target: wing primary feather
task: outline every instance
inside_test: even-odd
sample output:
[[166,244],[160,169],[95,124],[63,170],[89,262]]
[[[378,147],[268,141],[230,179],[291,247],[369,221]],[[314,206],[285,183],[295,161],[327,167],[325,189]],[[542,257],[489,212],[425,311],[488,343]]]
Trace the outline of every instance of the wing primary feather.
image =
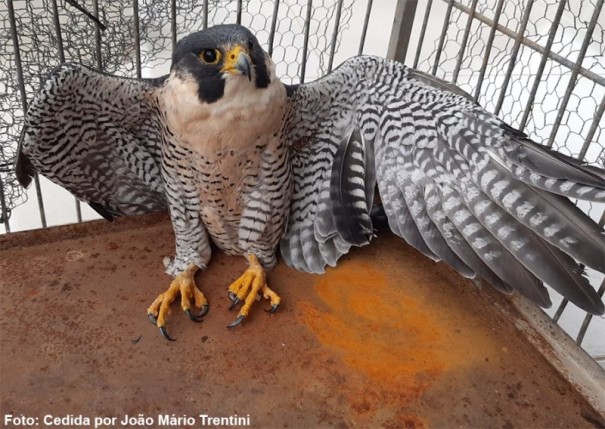
[[[442,202],[444,211],[449,219],[460,233],[476,254],[499,279],[519,292],[526,297],[542,307],[550,307],[551,303],[549,295],[541,280],[534,275],[497,240],[493,235],[475,216],[463,202],[461,195],[450,187],[442,187]],[[488,281],[491,276],[487,274],[484,278]]]
[[[471,247],[449,219],[443,210],[441,202],[442,200],[435,185],[425,186],[424,192],[427,203],[427,212],[451,248],[465,264],[473,270],[475,274],[485,280],[489,284],[502,292],[509,294],[513,292],[514,288],[505,282],[494,273],[481,259]],[[467,276],[472,279],[475,276]]]
[[451,249],[450,244],[444,238],[441,232],[428,213],[427,205],[436,204],[435,201],[429,201],[425,200],[422,189],[410,184],[404,192],[404,196],[413,218],[424,241],[432,252],[443,261],[447,263],[462,275],[467,278],[475,278],[475,272]]
[[[583,269],[574,259],[604,272],[603,230],[562,196],[593,201],[605,201],[605,172],[530,141],[525,134],[507,125],[479,106],[463,91],[439,79],[388,60],[363,56],[349,60],[324,78],[312,83],[286,88],[294,106],[286,120],[288,143],[296,149],[292,165],[325,166],[333,173],[326,187],[326,175],[311,183],[305,168],[293,179],[301,192],[295,196],[286,241],[290,246],[288,253],[309,251],[299,246],[301,235],[320,244],[312,253],[319,253],[323,262],[332,261],[359,239],[359,225],[341,222],[349,215],[354,218],[361,213],[349,209],[353,200],[366,215],[373,206],[369,199],[369,185],[354,180],[349,184],[346,172],[349,164],[354,170],[373,156],[377,186],[390,229],[432,260],[442,258],[451,264],[462,266],[464,275],[476,275],[503,291],[516,290],[539,305],[546,307],[551,304],[545,282],[582,308],[594,314],[603,313],[603,303],[583,274]],[[309,237],[305,227],[315,223],[315,237]],[[301,213],[300,202],[311,208]],[[360,169],[360,175],[373,172]]]
[[406,205],[404,204],[405,200],[403,193],[396,184],[385,180],[384,182],[379,182],[379,189],[386,187],[389,191],[385,190],[380,193],[385,211],[391,231],[402,238],[417,250],[427,257],[435,261],[439,261],[439,257],[432,252],[424,240]]
[[520,223],[512,216],[495,204],[470,182],[463,186],[468,190],[463,197],[466,204],[477,218],[503,245],[512,254],[535,275],[550,286],[567,297],[579,307],[593,314],[603,314],[603,304],[595,291],[582,275],[582,270],[572,259],[557,248],[544,241],[531,230]]
[[579,161],[556,152],[546,147],[526,139],[516,141],[517,147],[514,153],[514,160],[534,171],[552,178],[563,179],[582,185],[590,186],[601,190],[605,190],[605,175],[601,172],[585,168]]
[[368,244],[372,233],[372,226],[369,214],[367,188],[373,190],[375,183],[368,183],[371,178],[367,171],[375,167],[364,159],[364,145],[361,134],[357,128],[353,127],[340,143],[333,161],[330,185],[330,199],[332,203],[332,215],[337,232],[346,241],[357,246]]
[[482,190],[492,197],[501,207],[545,240],[561,249],[581,262],[601,272],[605,272],[605,245],[602,231],[598,224],[580,210],[565,197],[532,187],[509,176],[509,171],[497,163],[493,165],[500,174],[496,174],[491,183],[500,180],[502,184],[506,181],[510,184],[502,191],[492,186],[483,186],[480,180]]

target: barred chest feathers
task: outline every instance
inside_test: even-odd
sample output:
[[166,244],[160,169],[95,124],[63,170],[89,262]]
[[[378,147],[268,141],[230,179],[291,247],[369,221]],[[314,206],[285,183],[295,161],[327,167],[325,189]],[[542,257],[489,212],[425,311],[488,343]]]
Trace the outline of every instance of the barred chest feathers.
[[172,74],[163,89],[163,102],[168,126],[176,138],[176,147],[190,152],[186,165],[178,166],[189,170],[185,176],[193,177],[201,203],[201,215],[203,223],[217,245],[229,253],[240,254],[248,249],[242,249],[240,226],[242,215],[256,194],[265,192],[263,178],[271,175],[270,165],[266,165],[266,158],[273,158],[276,151],[285,150],[279,135],[286,106],[286,91],[284,85],[276,78],[273,64],[268,60],[271,82],[267,88],[258,88],[245,76],[225,75],[225,87],[223,97],[212,103],[204,103],[197,96],[197,82],[190,76],[182,77]]

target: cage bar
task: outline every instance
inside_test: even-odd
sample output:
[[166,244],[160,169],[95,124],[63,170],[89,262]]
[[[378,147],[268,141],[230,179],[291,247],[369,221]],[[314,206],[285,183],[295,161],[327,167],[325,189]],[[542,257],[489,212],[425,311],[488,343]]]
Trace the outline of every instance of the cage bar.
[[208,10],[209,4],[208,0],[204,0],[203,7],[203,29],[209,28],[208,27]]
[[468,41],[472,24],[474,20],[478,0],[473,0],[471,5],[471,9],[468,15],[466,26],[461,44],[455,68],[453,73],[452,82],[456,83],[458,78],[461,66]]
[[578,156],[578,159],[583,160],[589,147],[592,142],[599,124],[605,112],[605,95],[604,95],[594,117],[585,140]]
[[55,37],[57,38],[57,48],[60,62],[63,63],[65,62],[64,48],[63,45],[62,35],[59,17],[59,13],[58,9],[57,0],[52,0],[52,5],[53,21],[55,33]]
[[454,4],[454,0],[448,0],[448,6],[444,20],[442,31],[439,41],[438,47],[436,53],[436,55],[431,73],[436,76],[437,69],[439,64],[445,41],[445,38],[447,34],[448,25],[450,20]]
[[362,30],[358,52],[358,55],[362,55],[365,43],[369,21],[372,9],[373,4],[373,0],[368,0],[365,16],[364,20],[364,24]]
[[332,71],[333,63],[334,56],[335,54],[340,22],[341,14],[342,10],[343,0],[339,0],[337,8],[335,22],[334,29],[331,42],[330,53],[328,65],[328,70],[327,68],[328,73]]
[[387,58],[389,58],[404,63],[409,45],[410,38],[415,16],[417,5],[417,0],[398,0],[392,27],[391,34],[387,51]]
[[[562,65],[570,69],[574,67],[574,62],[556,53],[549,50],[547,51],[545,47],[522,36],[521,43],[524,45],[541,54],[546,54],[547,58],[553,60]],[[602,76],[583,67],[579,67],[579,72],[582,76],[586,77],[600,85],[605,87],[605,76]],[[518,36],[516,32],[500,24],[497,25],[497,30],[515,40]],[[481,14],[476,14],[475,18],[489,26],[493,25],[493,20],[490,19]],[[458,2],[454,2],[454,7],[464,12],[468,13],[471,10]]]
[[[97,25],[95,28],[95,42],[96,58],[97,68],[99,71],[103,71],[102,53],[101,42],[101,34],[100,29]],[[98,0],[93,0],[93,13],[95,18],[100,22],[99,17],[99,13]]]
[[481,67],[476,87],[475,89],[474,100],[477,101],[480,96],[485,74],[487,68],[492,47],[496,32],[496,30],[503,6],[504,0],[499,0],[496,7],[495,15],[488,39],[486,47],[486,51],[483,60],[482,67]]
[[546,62],[550,57],[550,55],[555,36],[558,29],[561,18],[566,5],[566,0],[561,0],[554,19],[550,29],[546,45],[544,49],[540,63],[537,71],[534,80],[522,119],[519,126],[519,130],[523,131],[527,123],[537,92],[539,85],[540,85]]
[[553,321],[558,322],[569,302],[566,298],[563,298],[563,299],[559,305],[556,312],[553,317],[552,316]]
[[[593,314],[587,313],[584,319],[576,338],[576,342],[580,347],[584,339],[586,332],[592,320]],[[600,297],[603,297],[605,290],[605,278],[601,284],[597,292]]]
[[0,211],[1,215],[0,217],[1,223],[3,223],[5,227],[5,232],[10,233],[11,232],[9,218],[9,211],[7,207],[4,192],[4,186],[1,173],[0,175]]
[[528,0],[519,29],[510,57],[509,64],[505,77],[494,112],[497,116],[498,115],[503,104],[510,80],[516,64],[518,53],[522,43],[533,5],[536,0]]
[[[11,34],[15,56],[15,66],[22,106],[24,114],[28,109],[28,104],[24,81],[19,44],[18,36],[17,32],[13,0],[8,0],[7,5]],[[47,227],[46,217],[39,178],[37,174],[34,177],[34,185],[36,192],[41,223],[43,228]]]
[[134,33],[135,41],[134,39],[135,55],[136,76],[138,79],[142,79],[142,75],[141,52],[140,45],[141,41],[140,36],[139,13],[139,4],[138,0],[133,0],[134,29]]
[[239,25],[241,25],[242,12],[242,0],[238,0],[237,2],[236,19],[236,23]]
[[71,5],[74,7],[86,16],[94,23],[96,27],[102,31],[106,31],[106,26],[97,18],[99,17],[92,14],[78,3],[77,1],[73,0],[66,0],[66,3]]
[[273,8],[271,27],[270,31],[268,44],[269,44],[268,48],[268,52],[269,56],[272,56],[273,52],[274,38],[277,26],[277,18],[279,10],[279,0],[275,0],[274,3],[274,10]]
[[176,0],[171,0],[170,6],[171,26],[171,35],[172,47],[172,51],[174,51],[176,47],[177,35],[177,22],[176,15],[177,17],[176,6]]
[[576,85],[579,74],[579,70],[582,66],[588,47],[592,40],[592,36],[605,0],[599,0],[595,6],[592,16],[587,28],[586,33],[575,63],[572,72],[566,91],[562,100],[550,135],[547,142],[547,146],[552,147],[554,140],[562,122],[563,116],[566,112],[566,108],[570,98]]
[[413,68],[417,68],[418,66],[420,56],[423,45],[429,18],[432,6],[433,0],[428,0],[426,8],[420,33],[414,60],[413,64]]
[[312,10],[312,0],[308,0],[307,5],[306,17],[305,22],[304,34],[303,57],[301,67],[300,84],[304,83],[306,69],[308,50],[308,42],[310,29],[310,25]]

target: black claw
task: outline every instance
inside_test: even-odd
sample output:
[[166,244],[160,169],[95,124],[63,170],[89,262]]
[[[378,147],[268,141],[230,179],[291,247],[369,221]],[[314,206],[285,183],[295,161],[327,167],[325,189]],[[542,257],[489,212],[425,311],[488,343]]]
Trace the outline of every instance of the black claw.
[[266,312],[271,313],[275,313],[277,310],[279,306],[279,304],[275,304],[270,307],[272,308],[266,309],[265,310]]
[[243,315],[239,315],[234,322],[232,322],[229,326],[228,324],[228,328],[233,328],[240,324],[240,323],[247,317]]
[[157,325],[157,320],[155,316],[151,313],[148,313],[148,318],[153,325]]
[[240,302],[240,300],[237,296],[234,301],[233,299],[232,305],[229,308],[229,310],[233,310]]
[[231,301],[235,301],[237,298],[236,294],[232,293],[234,292],[229,291],[228,294],[228,296]]
[[200,317],[204,316],[208,313],[209,309],[209,304],[204,304],[201,309],[200,312],[199,314],[198,312],[198,317]]
[[176,339],[172,338],[168,333],[165,327],[163,326],[159,328],[161,333],[167,340],[172,341],[176,341]]
[[196,323],[202,321],[204,316],[207,314],[209,306],[206,304],[207,305],[203,305],[199,313],[196,314],[192,313],[190,309],[185,310],[185,312],[189,319]]

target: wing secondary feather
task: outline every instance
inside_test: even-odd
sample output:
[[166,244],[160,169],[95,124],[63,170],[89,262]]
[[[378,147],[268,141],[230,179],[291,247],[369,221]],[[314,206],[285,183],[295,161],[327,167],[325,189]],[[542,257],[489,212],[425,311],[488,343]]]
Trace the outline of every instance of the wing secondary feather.
[[[602,228],[572,204],[567,198],[580,198],[605,202],[605,173],[601,170],[556,153],[532,141],[477,105],[466,93],[441,80],[390,61],[372,57],[357,57],[346,62],[331,74],[316,82],[289,88],[291,106],[283,132],[294,152],[292,156],[295,192],[288,229],[281,243],[283,256],[288,264],[307,271],[321,272],[327,264],[331,265],[353,245],[364,245],[372,227],[370,217],[375,178],[391,230],[431,259],[445,261],[466,277],[481,277],[503,292],[518,291],[543,307],[551,305],[544,282],[587,311],[596,314],[604,313],[603,303],[584,275],[581,263],[605,272],[605,252]],[[362,176],[372,180],[363,184]]]
[[160,170],[161,145],[166,133],[154,93],[162,79],[138,80],[105,75],[83,66],[64,64],[56,69],[49,75],[29,107],[21,137],[16,167],[17,176],[21,184],[27,188],[36,172],[67,189],[80,199],[87,202],[104,217],[111,220],[115,215],[133,215],[164,209],[166,204]]

